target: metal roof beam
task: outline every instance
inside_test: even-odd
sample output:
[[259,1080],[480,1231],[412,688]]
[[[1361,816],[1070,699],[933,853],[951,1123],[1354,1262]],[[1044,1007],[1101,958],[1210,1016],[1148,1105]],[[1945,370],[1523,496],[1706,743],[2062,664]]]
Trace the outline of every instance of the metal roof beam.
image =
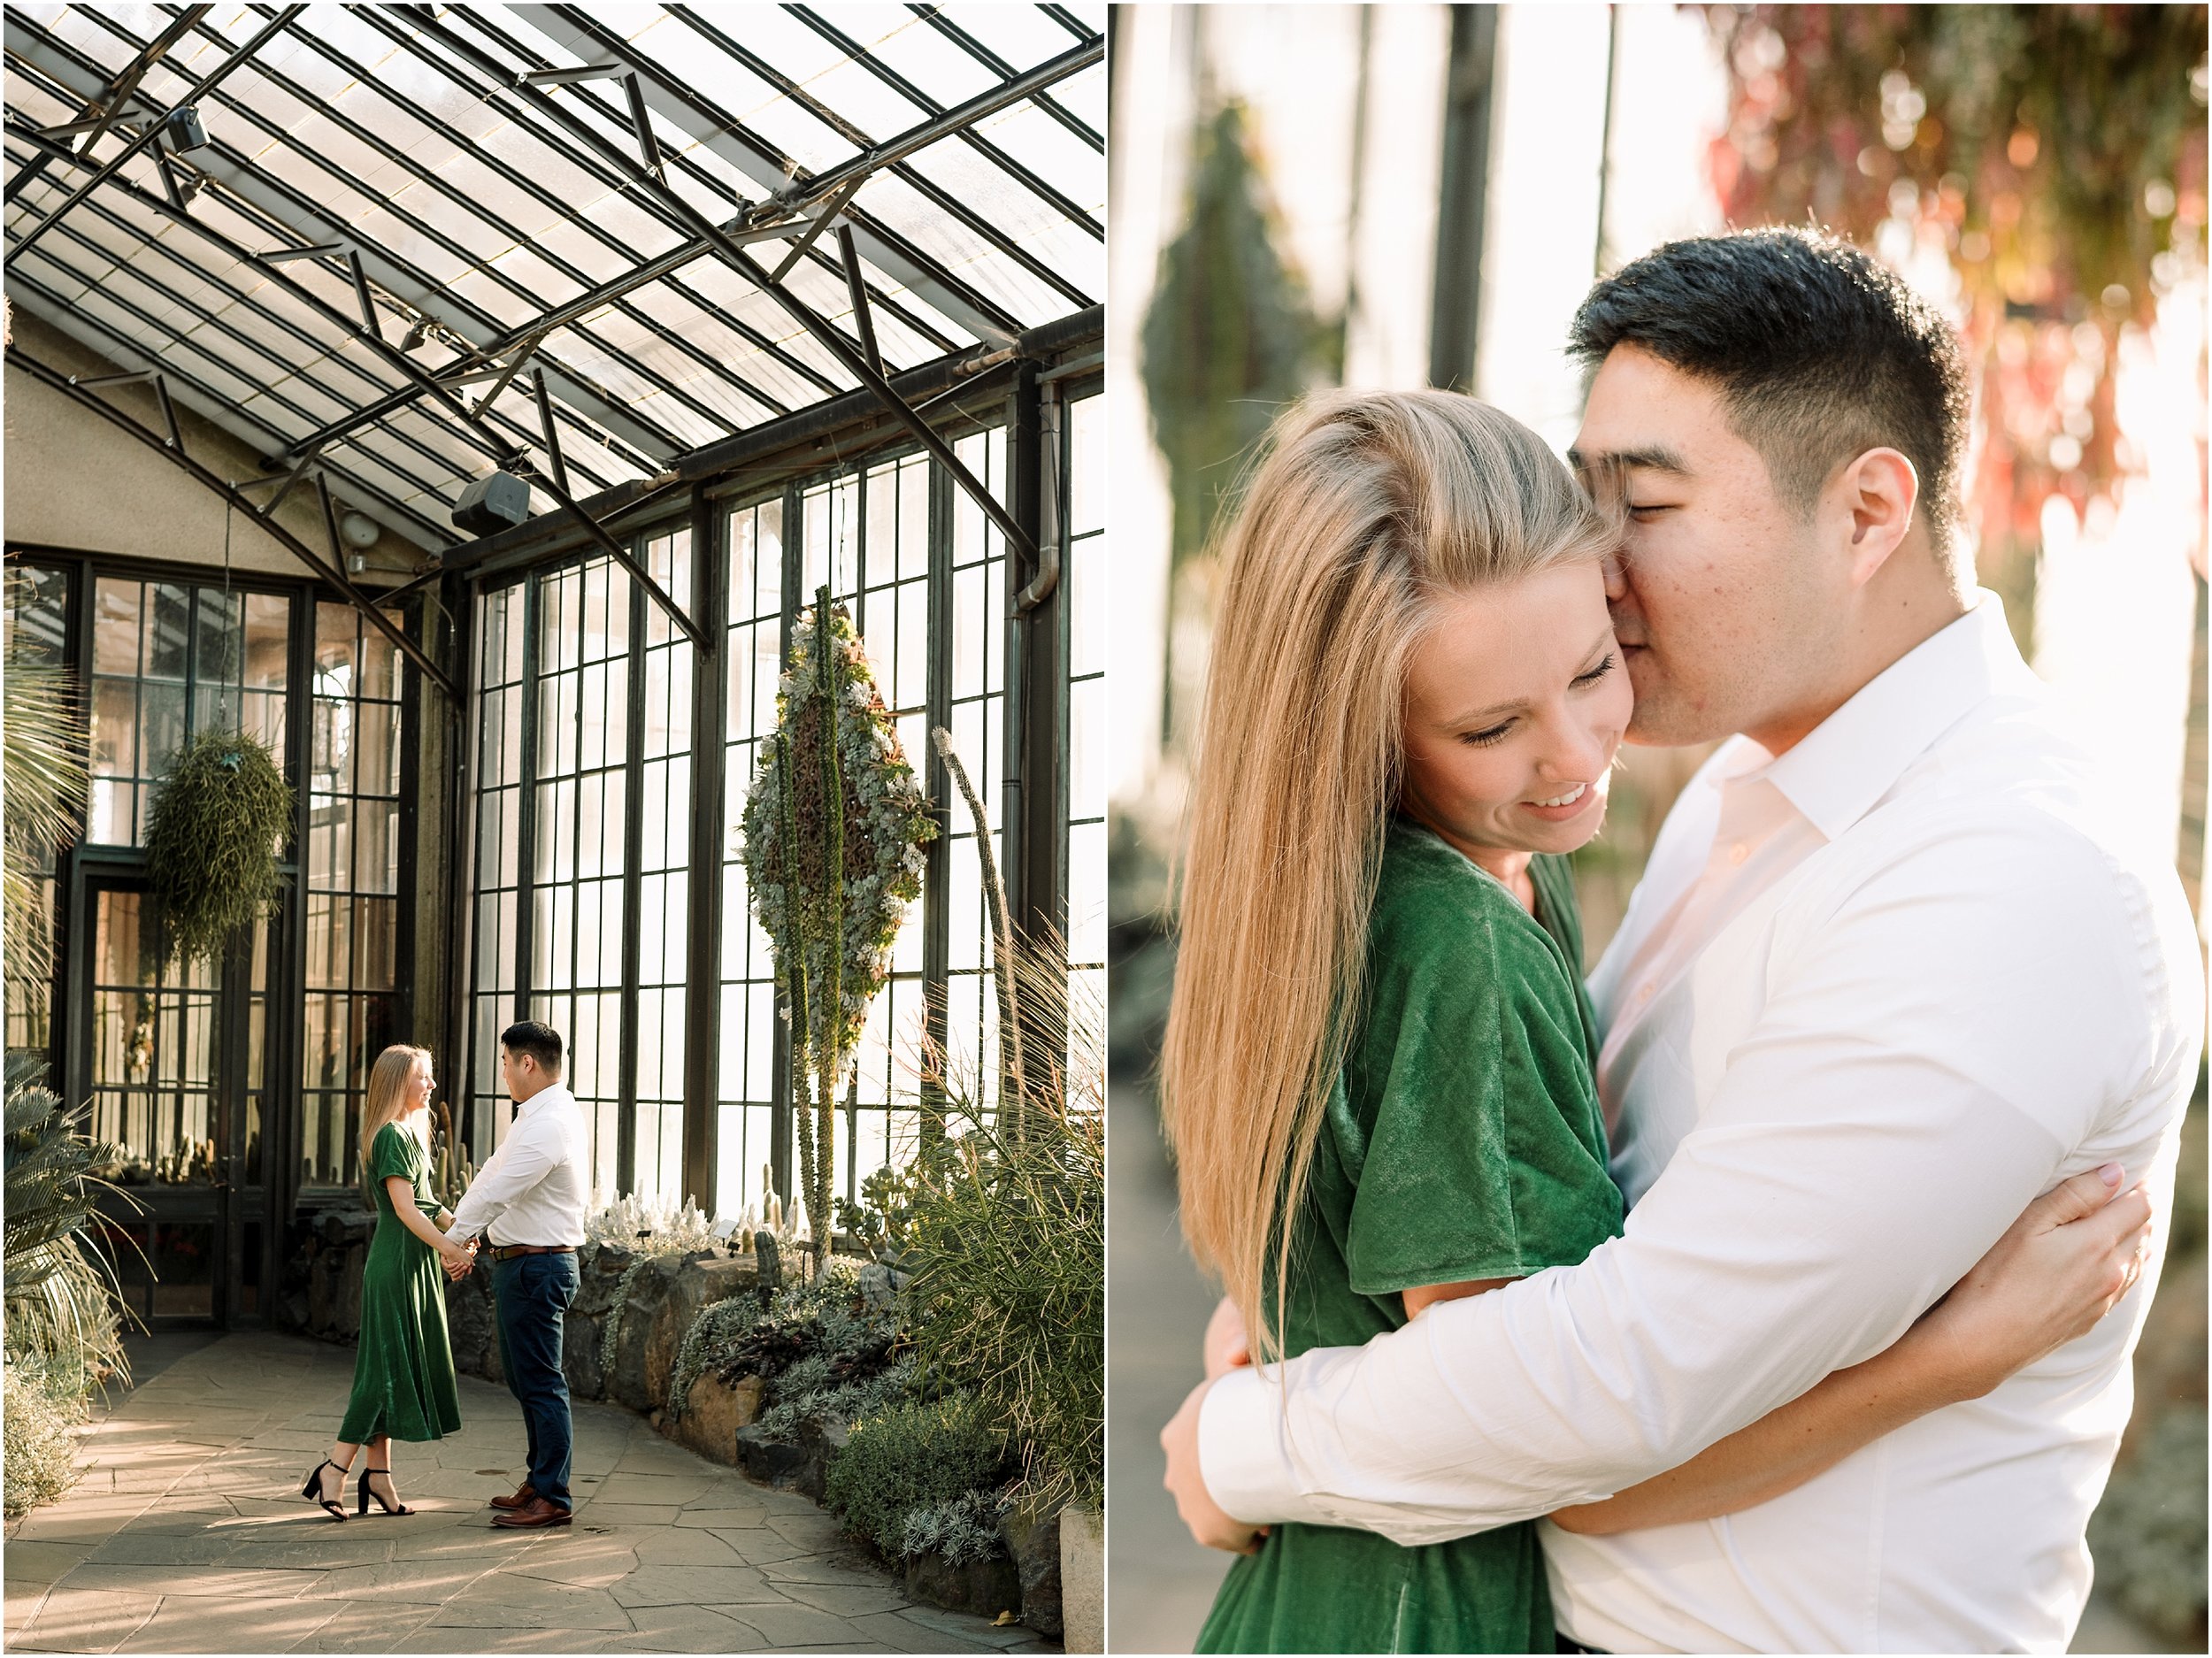
[[[1068,282],[1049,263],[1035,257],[1002,227],[914,165],[910,159],[893,162],[887,169],[912,189],[922,201],[976,235],[1038,280],[1078,303],[1088,304],[1091,297]],[[870,150],[876,142],[872,136],[802,84],[750,50],[695,8],[667,1],[665,9],[683,20],[695,33],[858,150]],[[735,130],[741,137],[748,135],[727,113],[700,96],[695,88],[680,85],[669,90],[686,100],[711,132]],[[863,228],[876,239],[897,248],[909,265],[926,260],[902,235],[864,222]],[[878,294],[878,306],[891,310],[895,304],[887,295]],[[786,159],[783,171],[795,174],[795,165]],[[1091,35],[1079,29],[1076,38],[1087,42]],[[942,349],[952,349],[952,342],[941,341]],[[914,318],[901,317],[912,328]]]
[[[350,242],[346,226],[323,218],[319,207],[265,180],[251,166],[231,161],[216,144],[195,153],[193,165],[303,245]],[[642,424],[581,377],[556,366],[553,372],[564,402],[607,429],[647,458],[646,470],[660,468],[679,451],[669,436]],[[379,286],[413,306],[448,317],[447,326],[465,340],[467,332],[449,320],[457,306],[450,295],[434,296],[429,288],[372,247],[362,249],[365,266]],[[12,12],[5,22],[9,50],[35,65],[58,82],[81,92],[86,72],[71,58],[30,33]],[[498,334],[498,324],[469,308],[476,326],[488,335]],[[168,111],[142,91],[136,98],[154,113],[157,127]],[[19,245],[10,252],[11,258],[23,251]],[[472,349],[482,349],[478,341],[469,340]]]
[[[648,77],[639,77],[643,101],[664,118],[780,193],[720,232],[737,245],[789,237],[803,224],[816,232],[830,216],[829,202],[847,187],[1044,86],[1054,84],[1102,58],[1103,43],[1094,39],[910,130],[795,188],[780,161],[704,122]],[[708,239],[695,235],[690,241],[474,348],[481,357],[495,357],[528,338],[567,325],[637,288],[660,280],[713,250]],[[1009,343],[1015,336],[1006,321],[963,305],[905,256],[864,226],[855,225],[855,239],[873,264],[982,338]],[[420,394],[403,389],[302,439],[302,447],[332,442],[358,426],[388,415]],[[555,8],[525,6],[521,12],[552,14],[532,23],[587,59],[596,58],[604,43],[565,25]],[[607,78],[605,63],[587,62],[592,78]],[[534,91],[543,76],[526,71],[522,85]],[[797,214],[772,224],[757,222],[764,215]],[[634,173],[628,157],[612,158]],[[438,25],[438,38],[452,38]]]
[[[10,296],[19,309],[111,361],[126,364],[138,361],[169,376],[173,400],[257,455],[283,441],[280,432],[239,408],[225,395],[200,384],[180,367],[155,357],[142,342],[81,311],[41,285],[31,273],[12,272]],[[358,509],[406,540],[428,551],[450,545],[451,526],[441,525],[342,469],[334,468]]]
[[[795,186],[781,157],[773,156],[718,123],[710,122],[658,81],[659,66],[632,53],[627,59],[640,74],[648,103],[657,112],[772,194],[764,207],[787,210],[824,200],[855,176],[865,177],[1102,59],[1103,41],[1094,39],[849,159]],[[1019,326],[979,298],[949,287],[949,274],[926,268],[903,249],[864,224],[856,224],[856,241],[869,261],[979,338],[1010,344]],[[624,50],[621,43],[606,41],[568,19],[558,5],[521,5],[512,8],[548,38],[587,60]]]
[[[138,205],[190,228],[227,256],[282,289],[295,300],[341,328],[352,326],[347,316],[313,290],[275,266],[305,252],[326,253],[333,249],[291,250],[257,254],[192,215],[183,206],[154,196],[119,176],[109,180],[110,188],[128,196]],[[520,454],[519,447],[476,432],[473,413],[446,390],[439,380],[378,334],[373,342],[380,357],[415,383],[414,395],[426,394],[435,396],[465,426],[456,434],[503,466]],[[42,155],[60,151],[58,158],[81,165],[91,165],[82,155],[73,155],[22,127],[9,127],[7,134],[39,145]],[[325,446],[326,439],[301,444],[309,452]]]
[[[943,5],[910,0],[907,8],[1003,81],[1013,73],[1012,66],[977,38],[943,15]],[[1104,137],[1051,96],[1041,93],[1033,98],[1033,104],[1095,152],[1104,154]],[[1088,40],[1088,32],[1084,30],[1078,38]],[[1065,15],[1055,18],[1066,26]]]
[[[641,174],[640,184],[707,242],[728,265],[769,296],[891,411],[1003,534],[1010,545],[1025,554],[1033,565],[1038,559],[1037,547],[1013,516],[962,463],[950,446],[900,396],[888,382],[845,337],[754,261],[742,249],[666,183],[649,174]],[[574,129],[605,157],[613,153],[605,141],[585,127]],[[549,94],[525,86],[518,93],[534,102],[549,101]]]
[[[241,500],[239,486],[225,480],[135,419],[85,390],[67,377],[12,343],[5,348],[5,363],[22,370],[44,385],[90,410],[166,457],[205,487],[258,518],[250,504]],[[449,677],[344,573],[342,556],[334,566],[324,560],[283,526],[272,519],[260,519],[263,528],[324,580],[339,589],[357,610],[457,706],[460,694]],[[334,518],[326,484],[319,476],[326,520],[334,537]]]
[[[88,127],[94,136],[69,153],[88,157],[101,135],[137,87],[144,73],[161,59],[213,7],[209,4],[190,4],[120,73],[111,79],[99,95],[85,101],[85,113],[88,118],[55,132],[79,130]],[[54,157],[43,150],[0,191],[0,202],[11,203],[41,174]]]
[[[19,257],[34,246],[52,226],[146,147],[157,140],[163,127],[157,124],[150,125],[61,203],[15,242],[9,257]],[[294,17],[307,8],[302,4],[287,7],[229,55],[213,70],[189,87],[177,108],[190,104],[244,64],[269,40],[285,29]]]

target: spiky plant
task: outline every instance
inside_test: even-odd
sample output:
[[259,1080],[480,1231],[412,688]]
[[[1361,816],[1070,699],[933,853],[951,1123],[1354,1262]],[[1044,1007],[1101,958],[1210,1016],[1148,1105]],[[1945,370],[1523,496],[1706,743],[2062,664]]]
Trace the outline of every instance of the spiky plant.
[[73,678],[64,667],[19,660],[7,664],[0,714],[4,787],[4,946],[12,977],[32,981],[50,978],[53,969],[51,925],[41,888],[55,852],[75,837],[88,794],[88,754],[84,714]]
[[292,838],[294,794],[272,753],[256,739],[235,729],[205,728],[181,745],[154,794],[144,829],[144,849],[165,956],[185,961],[219,960],[234,936],[271,913],[280,894],[279,849]]
[[[973,1058],[933,1050],[925,1055],[925,1078],[943,1091],[951,1134],[924,1152],[926,1177],[916,1181],[902,1265],[910,1272],[916,1359],[926,1376],[977,1395],[990,1421],[1018,1449],[1023,1475],[1010,1499],[1033,1510],[1099,1500],[1103,1480],[1105,1085],[1103,1011],[1094,995],[1071,986],[1060,940],[1015,934],[1006,955],[1015,1017],[1029,1032],[1023,1073],[1010,1083],[1003,1070],[987,1077]],[[1018,1092],[1021,1109],[1010,1112],[992,1085]],[[1041,1032],[1065,1032],[1065,1046],[1039,1039]]]
[[122,1308],[108,1264],[86,1247],[83,1232],[95,1217],[99,1193],[111,1189],[93,1172],[115,1160],[116,1150],[78,1132],[82,1113],[70,1111],[43,1081],[43,1068],[26,1055],[6,1062],[4,1139],[0,1139],[0,1295],[4,1295],[7,1351],[12,1357],[33,1362],[57,1380],[68,1372],[80,1392],[108,1373],[127,1374],[121,1339]]

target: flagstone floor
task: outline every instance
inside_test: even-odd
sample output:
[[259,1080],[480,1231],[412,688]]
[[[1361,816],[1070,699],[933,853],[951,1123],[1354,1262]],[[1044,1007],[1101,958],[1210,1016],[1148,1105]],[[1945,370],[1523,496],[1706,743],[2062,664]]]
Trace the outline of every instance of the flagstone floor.
[[519,1484],[523,1426],[504,1389],[461,1377],[462,1432],[435,1444],[398,1447],[397,1477],[413,1516],[354,1516],[334,1524],[297,1493],[338,1428],[350,1384],[353,1350],[268,1332],[234,1332],[204,1342],[140,1380],[81,1441],[84,1477],[72,1493],[5,1527],[4,1644],[11,1650],[93,1653],[1056,1652],[1022,1625],[1002,1626],[909,1601],[900,1584],[842,1538],[833,1518],[803,1496],[764,1488],[664,1439],[634,1412],[596,1403],[577,1405],[573,1526],[539,1533],[491,1531],[486,1500]]

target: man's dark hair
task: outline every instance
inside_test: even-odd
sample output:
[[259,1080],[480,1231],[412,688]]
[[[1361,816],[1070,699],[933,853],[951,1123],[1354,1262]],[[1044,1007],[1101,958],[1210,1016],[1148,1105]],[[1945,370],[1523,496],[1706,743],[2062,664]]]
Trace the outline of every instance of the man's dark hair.
[[526,1020],[511,1025],[501,1033],[501,1044],[511,1055],[533,1057],[541,1069],[552,1075],[557,1075],[562,1070],[564,1043],[559,1033],[548,1025],[534,1020]]
[[1779,496],[1803,513],[1838,466],[1874,447],[1893,448],[1911,460],[1919,478],[1919,508],[1939,556],[1948,557],[1969,418],[1969,381],[1950,324],[1893,272],[1848,242],[1817,230],[1779,227],[1749,230],[1667,243],[1595,285],[1574,318],[1569,349],[1594,371],[1615,347],[1630,343],[1720,390],[1735,431],[1762,454]]

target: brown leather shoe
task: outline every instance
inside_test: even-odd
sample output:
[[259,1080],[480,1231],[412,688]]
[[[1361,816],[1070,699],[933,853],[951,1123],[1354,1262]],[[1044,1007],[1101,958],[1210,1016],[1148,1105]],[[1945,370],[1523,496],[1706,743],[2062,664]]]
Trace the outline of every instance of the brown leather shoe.
[[571,1510],[534,1495],[526,1505],[498,1515],[491,1522],[492,1527],[506,1529],[540,1528],[569,1525],[572,1521]]
[[518,1509],[527,1505],[536,1495],[534,1487],[526,1480],[511,1496],[495,1496],[489,1500],[489,1506],[495,1508],[505,1510]]

